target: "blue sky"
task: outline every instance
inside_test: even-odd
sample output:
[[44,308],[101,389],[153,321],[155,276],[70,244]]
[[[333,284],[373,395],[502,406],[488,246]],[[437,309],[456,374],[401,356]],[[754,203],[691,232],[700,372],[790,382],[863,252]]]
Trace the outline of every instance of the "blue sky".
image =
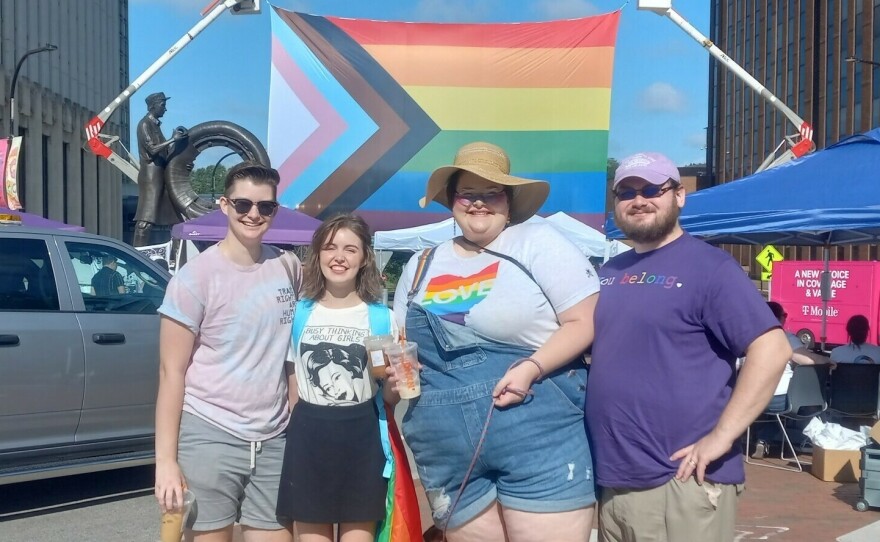
[[[630,1],[623,9],[615,57],[609,155],[618,159],[635,152],[650,150],[665,153],[680,165],[704,161],[708,95],[708,53],[667,18],[636,9],[636,0]],[[191,126],[209,120],[226,120],[240,124],[257,135],[266,145],[270,56],[270,33],[269,8],[263,0],[263,14],[237,17],[224,13],[140,89],[132,99],[132,128],[146,110],[143,100],[149,93],[162,91],[171,97],[164,120],[166,136],[177,125]],[[455,22],[498,22],[533,21],[572,18],[613,11],[625,3],[621,0],[271,0],[278,7],[314,14],[389,20]],[[129,4],[130,76],[133,80],[199,20],[201,11],[210,0],[131,0]],[[673,5],[680,14],[705,35],[709,33],[709,3],[704,0],[675,0]],[[197,166],[212,165],[223,152],[201,154]]]

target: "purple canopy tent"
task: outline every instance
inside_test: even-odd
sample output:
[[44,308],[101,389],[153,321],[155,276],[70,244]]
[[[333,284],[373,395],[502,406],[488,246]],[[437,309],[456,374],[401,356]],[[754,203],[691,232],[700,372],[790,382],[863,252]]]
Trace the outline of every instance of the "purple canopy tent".
[[[303,213],[281,206],[278,210],[270,228],[263,239],[263,243],[274,244],[310,244],[314,232],[322,222]],[[227,217],[219,209],[197,218],[174,225],[172,229],[172,238],[193,241],[220,241],[225,237],[227,230]]]
[[41,216],[20,211],[14,211],[0,206],[0,215],[13,215],[20,218],[22,226],[50,229],[73,231],[85,231],[85,227],[70,224],[45,218]]

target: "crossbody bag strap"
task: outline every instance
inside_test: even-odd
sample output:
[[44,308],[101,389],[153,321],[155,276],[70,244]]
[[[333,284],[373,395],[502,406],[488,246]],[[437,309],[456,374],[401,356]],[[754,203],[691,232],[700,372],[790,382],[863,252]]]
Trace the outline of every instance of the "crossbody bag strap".
[[[524,265],[514,258],[510,256],[481,246],[463,237],[462,238],[463,241],[477,248],[481,251],[505,260],[513,264],[517,267],[534,282],[550,305],[551,308],[556,316],[557,322],[559,324],[559,319],[558,314],[549,299],[544,290],[529,270]],[[586,361],[586,360],[582,354],[580,358],[584,365],[589,366]]]
[[433,258],[436,247],[431,247],[424,250],[420,256],[413,280],[412,286],[407,295],[407,307],[410,305],[417,294],[425,277],[428,268]]
[[[462,241],[479,249],[479,251],[484,252],[507,261],[513,264],[523,272],[539,289],[544,297],[550,302],[549,298],[540,284],[529,270],[520,262],[514,258],[506,254],[489,249],[471,241],[461,236]],[[551,302],[550,304],[552,310],[556,311]]]

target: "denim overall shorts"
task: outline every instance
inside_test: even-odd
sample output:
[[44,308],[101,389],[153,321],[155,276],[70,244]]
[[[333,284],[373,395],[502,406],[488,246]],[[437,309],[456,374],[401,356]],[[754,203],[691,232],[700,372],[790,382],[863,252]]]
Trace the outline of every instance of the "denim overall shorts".
[[[583,417],[587,371],[582,362],[576,361],[550,374],[531,387],[534,394],[518,405],[496,410],[493,414],[480,456],[448,524],[449,529],[468,523],[496,500],[504,507],[527,512],[563,512],[591,506],[596,500],[592,460]],[[426,491],[436,525],[443,527],[478,444],[489,409],[493,407],[492,390],[514,361],[532,354],[534,350],[489,340],[467,327],[442,319],[413,302],[408,310],[405,329],[408,340],[418,343],[418,354],[421,365],[421,396],[412,400],[403,421],[404,436],[414,455],[421,482]]]

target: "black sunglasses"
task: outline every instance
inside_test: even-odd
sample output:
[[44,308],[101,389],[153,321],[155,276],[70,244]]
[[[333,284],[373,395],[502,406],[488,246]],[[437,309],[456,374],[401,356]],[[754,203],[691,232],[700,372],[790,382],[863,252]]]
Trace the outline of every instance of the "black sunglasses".
[[628,201],[633,200],[639,195],[647,199],[652,199],[657,198],[669,191],[674,189],[678,186],[674,184],[664,187],[657,185],[650,184],[640,189],[626,188],[621,190],[613,191],[618,200],[623,201]]
[[241,214],[248,214],[255,204],[261,216],[268,217],[273,216],[279,207],[279,202],[270,200],[255,202],[246,198],[226,198],[232,205],[236,213]]

